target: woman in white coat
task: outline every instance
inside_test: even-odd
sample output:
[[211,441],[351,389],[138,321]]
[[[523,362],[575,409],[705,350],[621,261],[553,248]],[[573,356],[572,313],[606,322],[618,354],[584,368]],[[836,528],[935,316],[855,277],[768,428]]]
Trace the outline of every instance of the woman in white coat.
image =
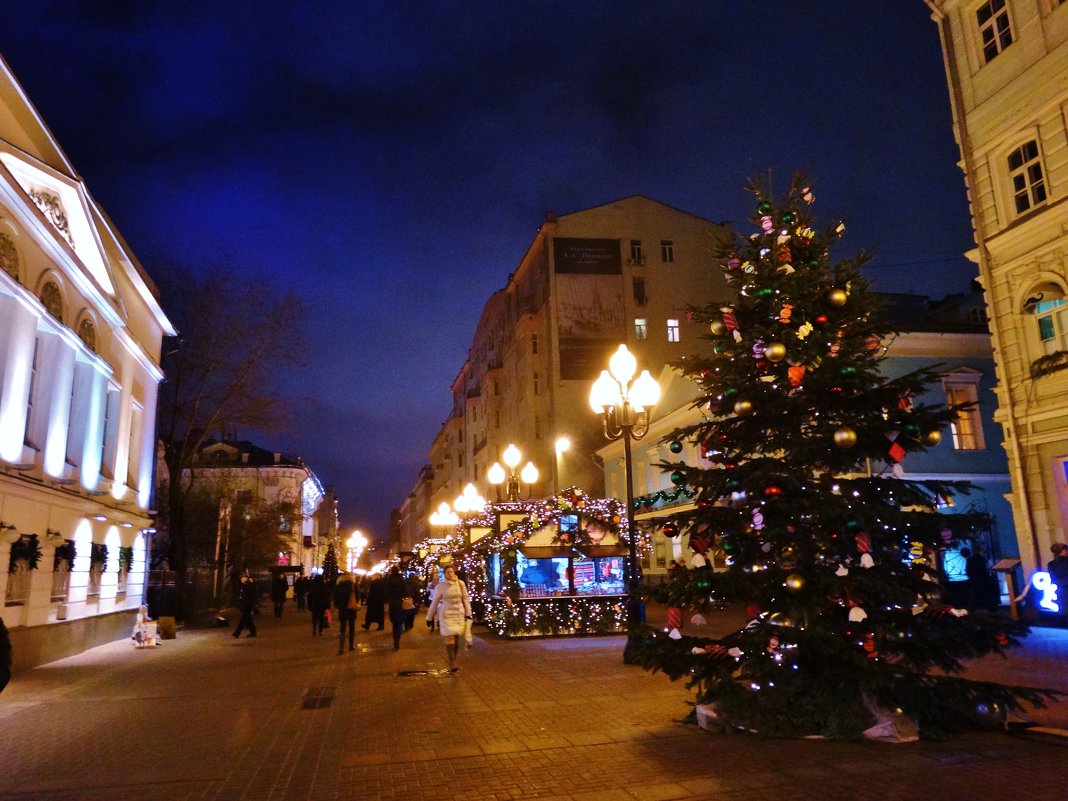
[[466,623],[470,620],[472,615],[466,585],[456,577],[455,567],[449,565],[444,572],[444,579],[436,585],[430,601],[426,620],[428,627],[432,627],[436,617],[440,634],[446,641],[446,649],[450,672],[456,672],[458,668],[456,663],[459,649],[460,640],[464,635]]

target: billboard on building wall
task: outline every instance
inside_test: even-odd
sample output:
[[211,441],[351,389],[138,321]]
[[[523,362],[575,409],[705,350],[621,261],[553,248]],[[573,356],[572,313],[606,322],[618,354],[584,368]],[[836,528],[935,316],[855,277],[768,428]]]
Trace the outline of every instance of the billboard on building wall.
[[553,240],[555,269],[558,274],[577,274],[620,275],[622,270],[620,243],[617,239],[567,238],[556,238]]
[[[556,283],[557,339],[559,343],[561,378],[567,380],[592,380],[607,363],[608,358],[624,337],[623,291],[619,262],[618,242],[614,240],[564,240],[568,242],[595,243],[587,247],[569,246],[564,252],[569,260],[570,270],[561,270],[558,261]],[[580,271],[576,268],[584,264],[587,269]],[[609,248],[601,243],[608,243],[615,247]]]

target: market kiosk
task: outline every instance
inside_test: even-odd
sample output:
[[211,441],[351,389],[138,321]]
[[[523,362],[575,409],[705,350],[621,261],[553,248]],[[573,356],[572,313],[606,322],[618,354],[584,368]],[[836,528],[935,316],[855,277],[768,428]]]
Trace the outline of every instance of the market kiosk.
[[627,627],[625,574],[629,535],[624,505],[615,499],[594,499],[574,487],[557,496],[542,500],[488,503],[480,515],[460,524],[451,555],[462,574],[467,576],[473,603],[477,600],[481,618],[492,632],[504,637],[569,636],[626,632]]

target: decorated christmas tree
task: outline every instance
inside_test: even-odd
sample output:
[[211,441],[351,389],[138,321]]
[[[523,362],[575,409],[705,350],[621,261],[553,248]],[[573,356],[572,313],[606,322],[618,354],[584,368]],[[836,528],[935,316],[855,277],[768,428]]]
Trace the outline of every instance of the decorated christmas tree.
[[323,560],[322,569],[322,573],[324,580],[328,585],[332,585],[336,580],[340,572],[333,543],[329,543]]
[[[694,509],[674,515],[665,525],[666,534],[687,533],[697,569],[676,572],[666,591],[671,606],[700,611],[724,601],[746,606],[750,623],[718,641],[650,631],[640,659],[644,667],[688,679],[701,712],[711,712],[723,730],[748,730],[771,736],[857,737],[877,724],[935,734],[986,722],[1023,701],[1040,704],[1048,692],[968,680],[960,674],[967,659],[1017,646],[1026,626],[994,615],[971,614],[942,602],[934,559],[939,550],[963,538],[977,521],[967,514],[939,514],[938,501],[969,491],[962,482],[908,481],[901,464],[908,454],[937,444],[944,429],[964,407],[928,406],[920,397],[938,375],[932,368],[889,380],[879,371],[890,331],[880,316],[877,297],[860,273],[865,254],[832,264],[828,250],[845,232],[841,223],[821,231],[810,216],[813,194],[802,178],[797,178],[779,206],[759,184],[750,185],[756,196],[755,233],[737,237],[721,255],[721,265],[737,297],[731,304],[692,310],[710,325],[708,354],[685,359],[680,367],[700,388],[701,421],[671,434],[673,454],[687,441],[697,444],[704,463],[662,462],[675,484],[695,494]],[[728,569],[715,571],[705,556],[708,549],[723,549]]]

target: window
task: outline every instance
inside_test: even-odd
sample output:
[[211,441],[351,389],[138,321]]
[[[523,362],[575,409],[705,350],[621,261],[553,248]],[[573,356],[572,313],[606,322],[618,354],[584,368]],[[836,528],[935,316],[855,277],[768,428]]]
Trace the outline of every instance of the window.
[[985,62],[989,63],[1013,42],[1013,37],[1007,8],[1004,0],[987,0],[976,9],[977,21]]
[[533,384],[533,395],[537,397],[540,393],[540,378],[538,372],[534,372],[532,384]]
[[12,239],[6,234],[0,232],[0,269],[5,272],[17,281],[19,278],[19,273],[18,252]]
[[539,352],[539,343],[538,334],[531,334],[531,351],[532,355],[537,355]]
[[500,430],[500,410],[495,410],[495,429]]
[[535,415],[534,422],[534,435],[536,440],[541,440],[541,434],[540,419]]
[[981,425],[980,412],[978,405],[977,376],[975,380],[946,380],[945,385],[947,407],[964,403],[976,403],[972,408],[959,412],[956,420],[950,425],[955,450],[982,450],[985,446]]
[[97,342],[95,328],[92,321],[88,318],[82,320],[78,327],[77,335],[91,351],[96,352],[97,348]]
[[642,265],[645,261],[642,248],[642,244],[640,240],[630,240],[630,258],[629,260],[631,264]]
[[141,453],[144,412],[143,407],[135,401],[131,408],[131,415],[129,448],[127,462],[127,468],[126,485],[133,489],[138,489],[141,485],[141,477],[140,472],[142,454]]
[[47,312],[56,319],[62,321],[62,295],[58,286],[52,282],[48,282],[43,287],[41,293],[41,300]]
[[645,282],[643,277],[632,277],[633,296],[637,305],[643,306],[647,303],[647,299],[645,289]]
[[679,322],[677,319],[667,319],[667,338],[669,342],[680,342]]
[[1063,350],[1068,350],[1068,305],[1062,297],[1054,300],[1039,302],[1034,309],[1039,337],[1044,355]]
[[647,327],[647,322],[645,318],[636,318],[634,322],[634,327],[635,339],[639,341],[643,341],[647,339],[648,334]]
[[1042,167],[1036,140],[1031,140],[1012,151],[1008,158],[1009,176],[1011,183],[1016,214],[1021,214],[1045,202],[1046,196]]
[[[103,412],[101,450],[101,473],[108,478],[114,478],[114,470],[113,463],[115,456],[118,429],[117,422],[120,391],[112,385],[108,388],[103,405]],[[221,450],[215,456],[223,455]]]
[[660,246],[661,248],[661,257],[663,262],[667,263],[675,261],[674,260],[673,240],[661,240]]
[[27,398],[24,438],[24,444],[34,445],[34,434],[34,412],[35,396],[38,389],[38,375],[40,364],[41,338],[37,337],[34,342],[33,352],[30,366],[29,387]]

